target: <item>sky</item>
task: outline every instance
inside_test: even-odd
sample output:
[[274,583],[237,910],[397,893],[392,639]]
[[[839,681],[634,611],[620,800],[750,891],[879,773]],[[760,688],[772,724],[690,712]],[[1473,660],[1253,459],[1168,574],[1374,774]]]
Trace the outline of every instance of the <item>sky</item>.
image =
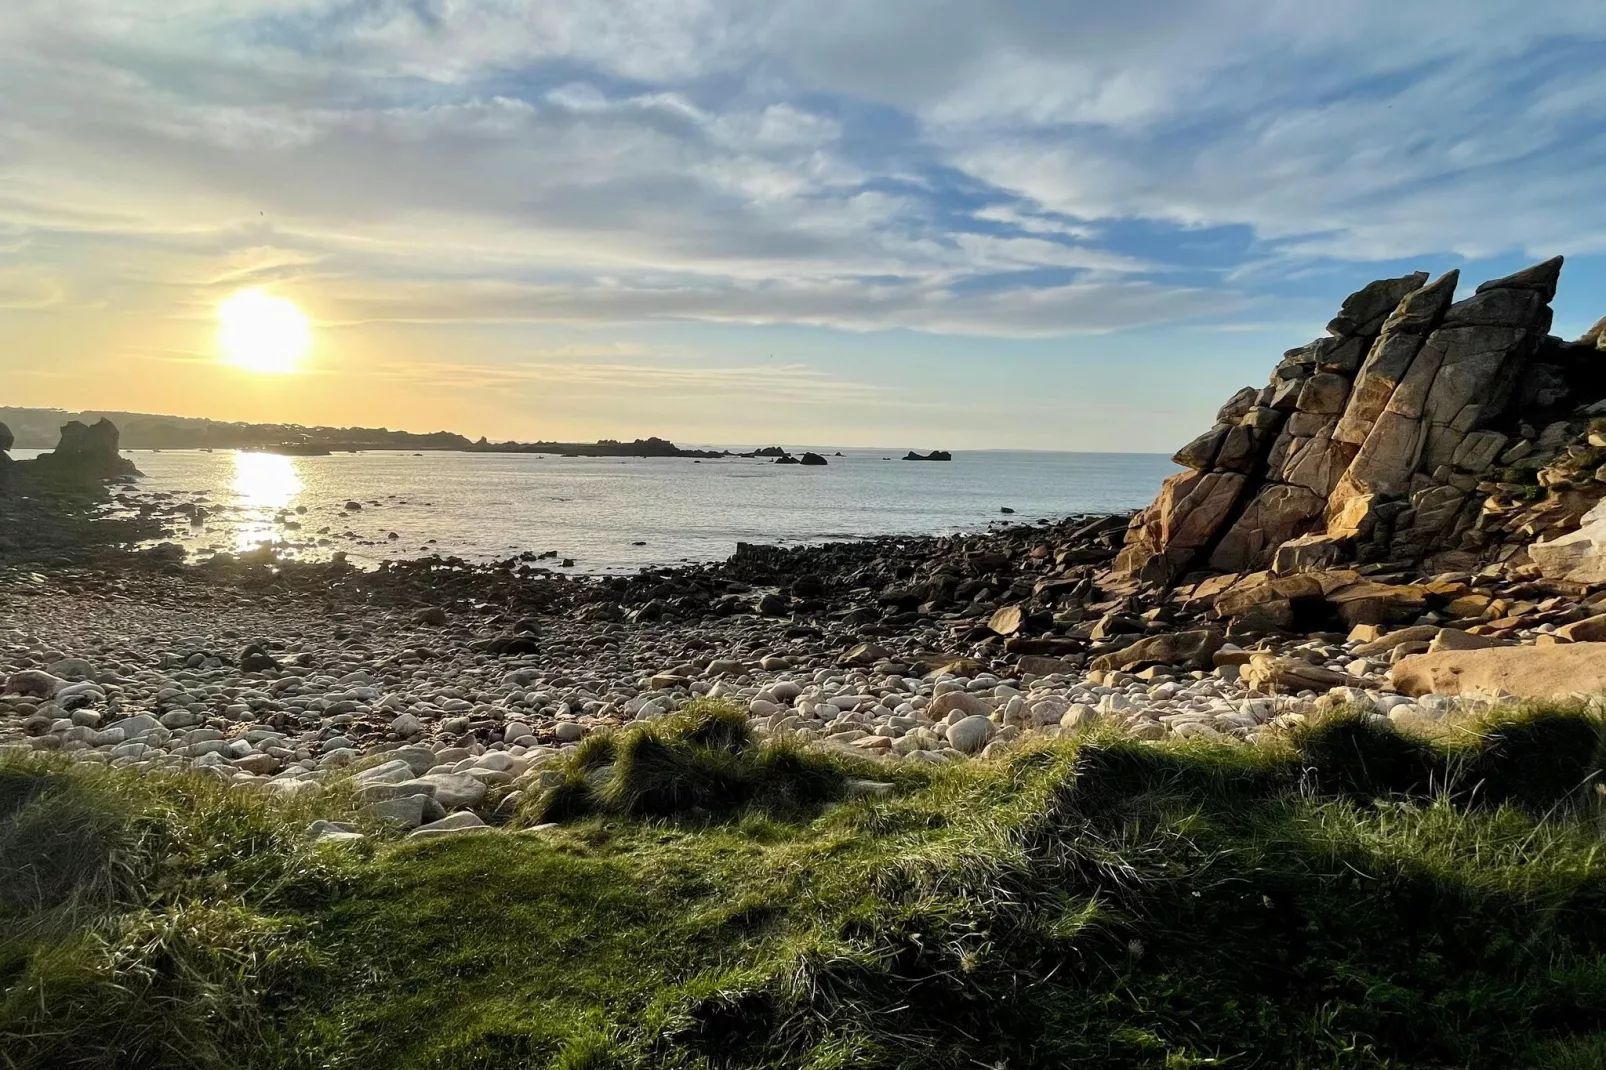
[[[1606,5],[1596,0],[1322,0],[241,0],[7,0],[0,8],[0,403],[572,440],[659,434],[677,441],[1168,452],[1197,434],[1235,388],[1263,382],[1281,353],[1318,335],[1344,295],[1376,277],[1460,267],[1468,284],[1565,253],[1555,333],[1575,337],[1606,312]],[[295,375],[248,371],[220,359],[217,307],[250,287],[293,301],[311,321],[313,343]]]

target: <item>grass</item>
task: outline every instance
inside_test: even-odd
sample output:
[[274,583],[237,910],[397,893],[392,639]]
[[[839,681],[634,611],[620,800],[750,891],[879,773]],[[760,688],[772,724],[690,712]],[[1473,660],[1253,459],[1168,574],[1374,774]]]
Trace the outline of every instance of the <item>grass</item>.
[[778,817],[802,817],[843,796],[848,785],[841,763],[782,742],[756,747],[746,717],[737,708],[715,701],[697,700],[673,717],[617,733],[593,735],[577,747],[560,773],[562,780],[537,798],[522,816],[526,824],[548,823],[601,813],[640,819],[717,820],[746,809]]
[[1445,742],[1421,743],[1365,718],[1336,715],[1281,746],[1149,745],[1102,736],[1021,750],[1006,760],[941,768],[873,767],[892,792],[860,798],[847,787],[865,768],[782,746],[756,746],[727,711],[700,705],[687,715],[585,744],[517,824],[562,823],[454,839],[314,848],[299,835],[313,809],[288,809],[190,777],[146,777],[27,761],[0,765],[0,1067],[467,1067],[640,1068],[1055,1067],[1597,1067],[1606,1053],[1606,863],[1601,858],[1601,723],[1583,709],[1507,710]]

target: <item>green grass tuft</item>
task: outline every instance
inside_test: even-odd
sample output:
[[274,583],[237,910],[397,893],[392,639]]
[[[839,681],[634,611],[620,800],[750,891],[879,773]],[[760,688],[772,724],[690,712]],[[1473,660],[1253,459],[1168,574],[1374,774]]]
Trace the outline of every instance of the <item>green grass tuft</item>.
[[791,818],[804,817],[842,796],[846,779],[841,763],[785,743],[756,745],[744,714],[732,704],[716,700],[696,700],[674,716],[586,740],[567,757],[563,781],[539,794],[525,809],[524,824],[568,821],[600,814],[613,814],[640,819],[732,820],[751,810]]
[[743,805],[751,795],[751,783],[746,766],[738,756],[723,748],[699,745],[687,739],[649,730],[630,732],[621,742],[612,777],[602,792],[603,799],[613,808],[632,817],[663,818],[686,814],[719,814],[732,812]]
[[685,742],[698,747],[740,752],[750,747],[753,742],[753,735],[746,716],[738,707],[726,701],[699,699],[691,701],[680,713],[677,733]]
[[[562,818],[561,827],[422,841],[314,848],[300,834],[316,805],[287,806],[195,776],[152,776],[34,761],[0,765],[0,1067],[370,1068],[531,1067],[577,1070],[977,1067],[1356,1067],[1395,1070],[1597,1067],[1606,1048],[1606,810],[1591,785],[1600,765],[1600,721],[1579,709],[1507,711],[1451,743],[1419,743],[1366,719],[1334,716],[1276,747],[1144,744],[1100,734],[1022,749],[1002,760],[933,767],[866,765],[825,752],[701,735],[689,716],[632,727],[570,753],[561,782],[522,816]],[[847,791],[855,775],[893,782],[885,795]]]

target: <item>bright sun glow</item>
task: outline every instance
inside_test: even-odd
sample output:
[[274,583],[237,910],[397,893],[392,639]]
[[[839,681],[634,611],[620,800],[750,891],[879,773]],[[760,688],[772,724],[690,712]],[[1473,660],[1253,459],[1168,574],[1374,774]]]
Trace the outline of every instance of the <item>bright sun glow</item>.
[[303,488],[295,463],[290,457],[266,453],[236,452],[234,456],[234,474],[231,489],[242,512],[240,524],[236,536],[236,550],[241,552],[253,549],[260,544],[274,542],[280,535],[275,517],[281,511],[290,508]]
[[233,365],[251,371],[271,373],[290,373],[310,347],[311,341],[308,321],[298,307],[288,299],[271,295],[259,289],[246,289],[237,292],[224,301],[218,308],[219,343],[225,359]]

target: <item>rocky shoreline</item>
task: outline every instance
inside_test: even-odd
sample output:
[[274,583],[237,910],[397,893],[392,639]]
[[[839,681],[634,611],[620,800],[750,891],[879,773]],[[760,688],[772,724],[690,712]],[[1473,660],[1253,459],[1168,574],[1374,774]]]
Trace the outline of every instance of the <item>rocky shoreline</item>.
[[[563,751],[600,732],[669,715],[700,698],[725,699],[746,710],[754,734],[892,762],[959,763],[1098,725],[1140,739],[1274,745],[1282,732],[1339,707],[1429,735],[1451,730],[1457,718],[1503,698],[1594,702],[1606,684],[1606,465],[1595,467],[1606,381],[1597,368],[1601,331],[1571,344],[1544,336],[1560,261],[1547,262],[1451,304],[1454,280],[1385,279],[1349,298],[1326,338],[1287,355],[1265,390],[1245,389],[1224,407],[1218,426],[1177,455],[1185,469],[1138,515],[1081,516],[972,534],[792,547],[741,545],[729,561],[610,577],[570,576],[544,568],[532,552],[487,566],[430,556],[374,569],[276,560],[270,551],[185,565],[178,546],[64,555],[49,567],[0,553],[0,745],[143,769],[191,767],[258,790],[292,795],[351,787],[382,816],[412,827],[443,819],[465,828],[512,813],[522,795],[550,784]],[[110,457],[79,459],[103,475],[117,475],[114,428]],[[28,523],[42,531],[58,526],[36,496]],[[1464,404],[1469,380],[1482,384],[1479,404]]]
[[[1082,517],[970,536],[881,540],[789,549],[746,545],[726,563],[604,579],[550,574],[515,560],[489,567],[429,558],[367,572],[336,564],[181,566],[159,551],[125,555],[117,565],[2,575],[0,744],[142,769],[198,768],[246,787],[293,795],[348,782],[384,816],[417,827],[459,810],[493,822],[554,775],[543,769],[589,734],[670,714],[698,697],[728,698],[746,708],[759,738],[785,738],[877,759],[942,763],[989,757],[1022,741],[1113,725],[1139,739],[1189,738],[1258,744],[1338,703],[1366,705],[1382,718],[1427,729],[1468,705],[1457,697],[1400,695],[1388,679],[1392,664],[1416,652],[1485,642],[1563,640],[1606,605],[1521,603],[1532,581],[1517,573],[1479,581],[1520,618],[1494,629],[1421,624],[1386,633],[1377,625],[1301,634],[1250,634],[1185,597],[1149,603],[1136,594],[1105,598],[1097,583],[1124,540],[1127,517]],[[1432,600],[1482,597],[1441,587]]]

